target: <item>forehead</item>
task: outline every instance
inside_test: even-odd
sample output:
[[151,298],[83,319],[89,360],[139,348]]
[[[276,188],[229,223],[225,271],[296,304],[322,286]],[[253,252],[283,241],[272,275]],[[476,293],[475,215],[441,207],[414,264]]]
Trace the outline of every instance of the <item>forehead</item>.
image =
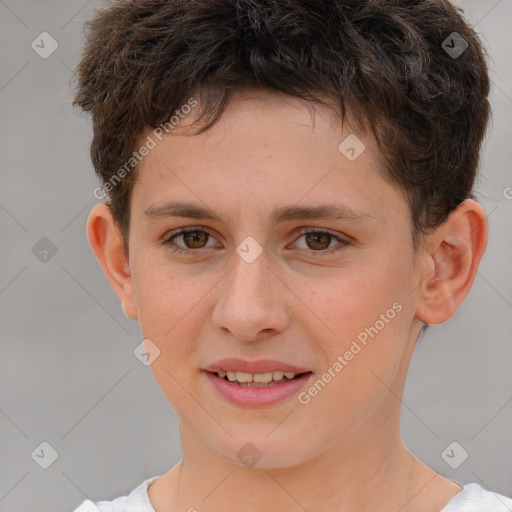
[[365,213],[372,218],[382,207],[396,209],[402,194],[386,180],[378,150],[373,140],[362,134],[356,134],[348,124],[341,125],[329,108],[280,94],[253,91],[237,94],[220,119],[206,132],[197,135],[197,127],[192,124],[200,110],[190,112],[171,133],[162,135],[160,142],[153,136],[156,144],[139,166],[139,176],[133,192],[133,210],[140,214],[165,203],[187,200],[213,209],[235,204],[239,212],[247,211],[249,206],[263,214],[275,221],[277,208],[287,205],[307,205],[313,203],[332,204],[339,203],[348,209]]

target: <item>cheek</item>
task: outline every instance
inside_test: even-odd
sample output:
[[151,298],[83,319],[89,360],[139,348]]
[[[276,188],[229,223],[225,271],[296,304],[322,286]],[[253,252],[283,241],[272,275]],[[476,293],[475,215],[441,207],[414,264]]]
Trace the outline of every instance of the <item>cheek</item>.
[[135,291],[137,298],[141,332],[144,339],[149,338],[160,350],[159,355],[151,365],[150,369],[159,388],[169,403],[181,418],[189,417],[191,411],[195,411],[200,420],[200,411],[196,411],[197,405],[187,391],[196,376],[197,368],[191,366],[197,346],[196,340],[200,339],[201,321],[194,321],[200,317],[205,294],[211,286],[206,286],[204,280],[196,276],[184,276],[169,270],[169,265],[154,263],[135,270]]
[[133,270],[134,282],[134,288],[142,327],[149,329],[153,332],[161,334],[167,332],[200,298],[202,285],[199,278],[192,275],[183,276],[157,255],[153,260],[149,258],[138,260]]
[[201,276],[194,276],[189,273],[185,276],[174,270],[171,272],[168,264],[154,263],[134,269],[134,275],[135,291],[139,315],[139,319],[142,336],[150,339],[159,347],[161,354],[158,363],[174,373],[184,367],[183,362],[196,349],[194,341],[200,338],[199,333],[203,323],[193,320],[200,316],[205,296],[211,287]]
[[[328,345],[334,349],[338,350],[376,323],[379,331],[387,330],[389,324],[388,320],[394,320],[398,306],[392,307],[396,303],[403,305],[408,284],[406,278],[400,268],[401,264],[391,263],[387,265],[383,262],[370,265],[366,264],[354,265],[338,271],[333,271],[330,276],[326,275],[323,279],[315,278],[301,283],[301,290],[298,294],[322,322],[326,328],[325,333],[330,333]],[[379,320],[384,313],[385,325]]]
[[403,272],[405,262],[393,261],[392,257],[387,261],[382,261],[369,268],[356,269],[352,267],[334,280],[317,281],[314,288],[307,292],[307,303],[326,327],[322,332],[309,332],[323,353],[324,367],[320,369],[320,378],[325,377],[326,385],[319,383],[317,388],[322,390],[317,394],[322,396],[314,407],[322,407],[330,402],[340,406],[334,413],[342,415],[347,411],[353,411],[352,421],[369,413],[369,404],[377,404],[387,393],[387,387],[399,370],[406,354],[411,311],[405,304],[409,284]]

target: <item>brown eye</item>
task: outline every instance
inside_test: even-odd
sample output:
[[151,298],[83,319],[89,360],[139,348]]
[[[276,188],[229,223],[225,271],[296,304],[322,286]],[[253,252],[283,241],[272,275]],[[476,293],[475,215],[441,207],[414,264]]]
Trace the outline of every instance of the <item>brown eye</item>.
[[307,234],[305,239],[308,247],[314,250],[324,250],[328,248],[333,237],[328,233],[322,233],[312,232]]
[[301,250],[311,253],[319,253],[318,255],[335,253],[344,249],[352,242],[328,231],[310,228],[301,230],[301,236],[296,240],[295,245],[297,247]]
[[198,228],[193,227],[182,229],[169,234],[162,242],[165,245],[169,247],[171,251],[177,254],[188,255],[199,255],[202,251],[200,250],[210,248],[213,246],[208,242],[215,241],[213,237],[207,230]]
[[204,231],[193,231],[184,233],[180,236],[183,236],[183,240],[188,248],[195,249],[199,249],[205,246],[209,238],[209,234]]

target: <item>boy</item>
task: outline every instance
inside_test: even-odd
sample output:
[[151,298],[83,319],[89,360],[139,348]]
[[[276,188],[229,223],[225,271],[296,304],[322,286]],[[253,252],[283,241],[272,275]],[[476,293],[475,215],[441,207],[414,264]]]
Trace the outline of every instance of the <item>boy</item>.
[[128,316],[139,321],[148,361],[159,387],[179,417],[183,458],[170,472],[147,480],[126,496],[94,503],[87,499],[77,510],[161,512],[192,511],[387,511],[391,512],[512,511],[512,501],[474,484],[461,485],[434,472],[409,453],[400,435],[400,399],[415,342],[425,325],[447,322],[468,294],[487,243],[488,229],[485,212],[471,195],[489,112],[489,81],[483,50],[475,32],[447,0],[188,0],[113,0],[89,25],[88,41],[78,69],[79,83],[75,103],[93,115],[94,134],[90,155],[103,184],[94,194],[107,202],[95,206],[88,219],[88,240]]

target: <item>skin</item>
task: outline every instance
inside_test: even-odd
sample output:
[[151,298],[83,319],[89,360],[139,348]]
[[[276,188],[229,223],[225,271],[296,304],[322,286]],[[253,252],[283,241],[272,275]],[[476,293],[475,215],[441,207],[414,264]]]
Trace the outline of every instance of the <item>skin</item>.
[[[148,494],[156,512],[191,510],[206,511],[365,511],[438,512],[462,487],[421,464],[405,447],[400,432],[400,405],[408,366],[422,323],[438,324],[450,319],[469,291],[487,242],[488,228],[484,209],[472,200],[463,201],[443,225],[426,237],[418,252],[414,252],[407,204],[399,188],[385,177],[374,140],[358,132],[367,149],[352,163],[337,148],[353,129],[336,122],[327,108],[316,106],[313,115],[302,100],[257,90],[238,94],[218,123],[201,135],[192,135],[186,120],[144,157],[132,197],[128,260],[123,253],[121,237],[105,204],[95,205],[88,219],[88,240],[128,316],[139,321],[143,339],[149,338],[162,351],[150,367],[162,392],[179,416],[183,460],[149,487]],[[305,405],[294,396],[269,407],[243,407],[230,404],[215,391],[201,369],[221,358],[276,359],[312,369],[316,381],[351,345],[352,341],[397,302],[403,307],[322,390]],[[269,214],[274,208],[291,205],[320,205],[328,203],[348,206],[372,217],[364,220],[301,219],[272,226]],[[176,199],[208,207],[220,217],[221,221],[172,217],[148,218],[143,211]],[[237,254],[236,247],[250,235],[264,250],[250,265]],[[236,454],[248,441],[257,447],[262,457],[253,468],[245,467]],[[210,231],[197,240],[181,236],[168,241],[171,232],[187,226]],[[300,228],[320,228],[351,241],[345,246],[329,235],[309,239]],[[184,256],[171,252],[171,244],[197,252]]]

